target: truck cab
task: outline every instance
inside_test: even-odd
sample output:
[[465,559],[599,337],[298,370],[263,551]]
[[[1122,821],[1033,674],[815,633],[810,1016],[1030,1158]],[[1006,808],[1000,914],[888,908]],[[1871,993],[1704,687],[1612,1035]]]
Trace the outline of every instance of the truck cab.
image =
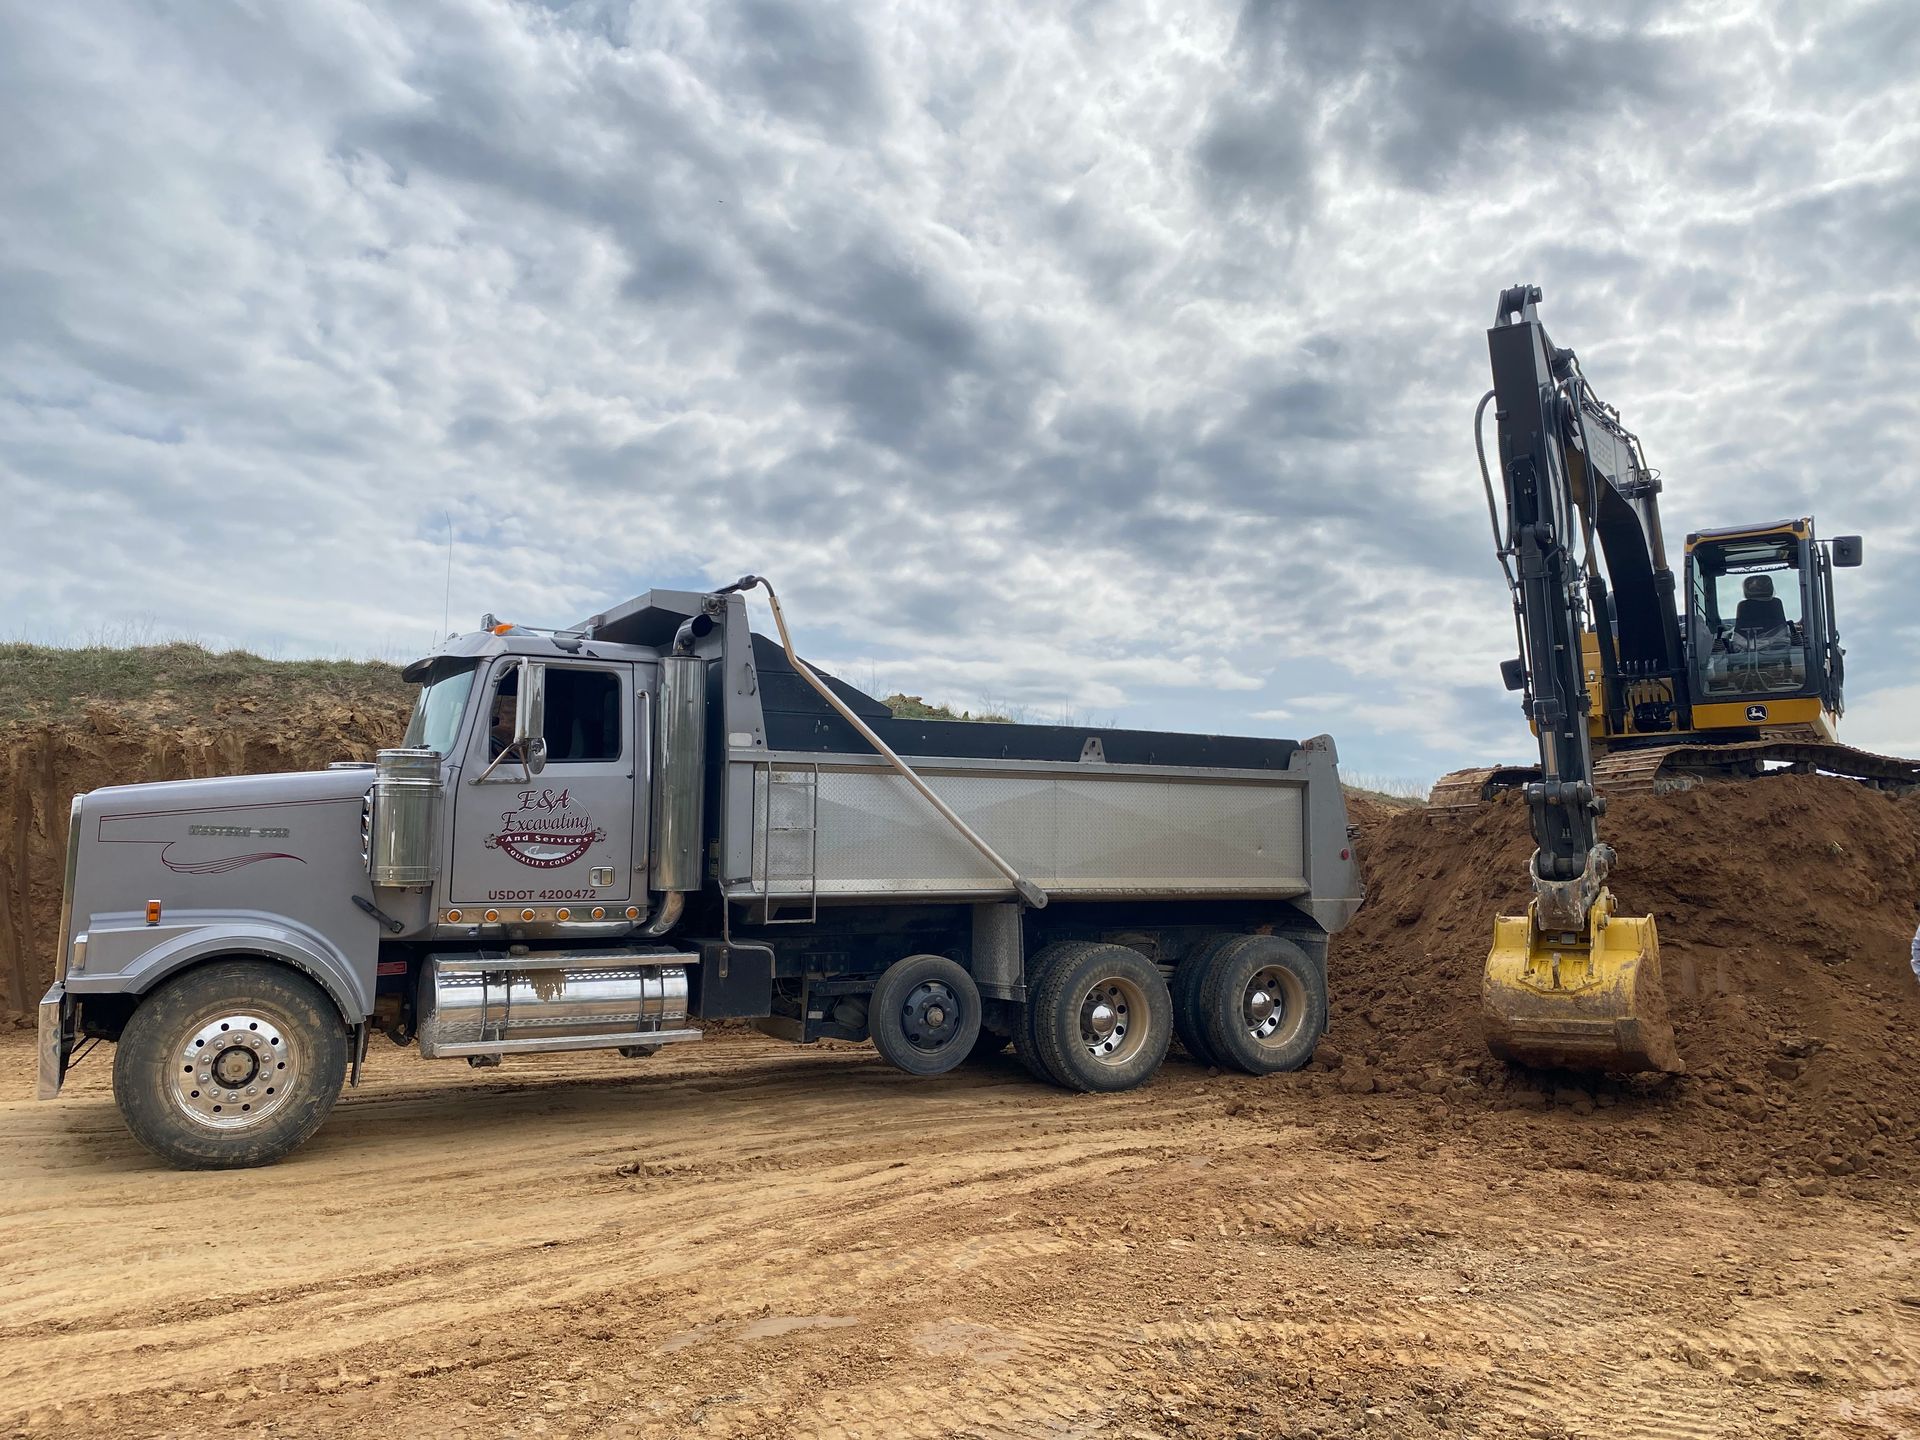
[[[652,770],[644,721],[657,684],[657,665],[625,657],[524,655],[503,644],[498,655],[467,657],[439,656],[408,669],[422,687],[401,748],[428,751],[437,758],[450,812],[444,841],[444,877],[436,908],[478,915],[491,907],[539,905],[541,926],[570,923],[555,919],[558,907],[620,914],[646,891],[645,876],[635,877],[634,857],[648,854],[648,806],[636,802]],[[521,693],[534,695],[537,732],[515,739]]]

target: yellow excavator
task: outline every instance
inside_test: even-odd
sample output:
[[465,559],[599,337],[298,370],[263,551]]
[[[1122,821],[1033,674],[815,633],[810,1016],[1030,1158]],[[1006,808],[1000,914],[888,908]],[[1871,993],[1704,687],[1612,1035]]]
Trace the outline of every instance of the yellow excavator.
[[[1541,763],[1454,772],[1436,784],[1429,804],[1438,809],[1471,808],[1512,787],[1524,791],[1537,848],[1530,868],[1534,895],[1525,916],[1499,917],[1482,987],[1488,1046],[1502,1058],[1529,1065],[1621,1072],[1682,1070],[1667,1014],[1653,918],[1619,916],[1606,883],[1614,852],[1598,839],[1606,792],[1661,790],[1783,769],[1838,774],[1891,790],[1920,785],[1920,764],[1843,747],[1834,736],[1842,709],[1843,656],[1834,614],[1833,571],[1862,563],[1860,537],[1817,538],[1810,517],[1696,532],[1685,538],[1683,592],[1670,566],[1659,513],[1660,477],[1614,407],[1598,400],[1573,351],[1555,347],[1537,316],[1538,286],[1503,290],[1488,337],[1494,384],[1475,413],[1475,435],[1497,554],[1512,596],[1519,656],[1501,664],[1506,687],[1521,692]],[[1482,429],[1489,404],[1495,409],[1498,476],[1489,470]]]

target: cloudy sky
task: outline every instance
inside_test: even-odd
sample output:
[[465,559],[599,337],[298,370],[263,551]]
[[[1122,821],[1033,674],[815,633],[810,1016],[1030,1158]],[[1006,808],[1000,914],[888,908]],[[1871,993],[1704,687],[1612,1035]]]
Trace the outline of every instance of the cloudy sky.
[[1854,742],[1920,755],[1920,13],[1910,1],[1565,5],[1512,1],[825,5],[820,0],[91,2],[0,7],[0,613],[11,636],[187,635],[284,654],[413,654],[441,632],[452,531],[451,616],[562,624],[651,585],[697,585],[759,570],[780,584],[807,651],[862,685],[1118,724],[1337,737],[1350,768],[1411,778],[1531,749],[1496,667],[1512,641],[1471,450],[1470,412],[1488,382],[1484,334],[1502,285],[1542,284],[1544,317],[1666,472],[1669,531],[1805,513],[1867,539],[1867,567],[1840,575]]

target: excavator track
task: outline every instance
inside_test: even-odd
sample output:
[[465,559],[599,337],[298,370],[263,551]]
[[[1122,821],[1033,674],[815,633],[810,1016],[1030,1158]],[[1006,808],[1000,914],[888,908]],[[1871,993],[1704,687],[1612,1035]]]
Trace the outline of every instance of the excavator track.
[[1432,787],[1428,799],[1428,810],[1469,810],[1477,808],[1505,790],[1514,789],[1539,777],[1539,766],[1513,765],[1462,769],[1443,776]]
[[1649,749],[1613,752],[1595,764],[1595,783],[1602,793],[1655,793],[1688,788],[1701,780],[1757,778],[1775,766],[1797,772],[1831,774],[1899,793],[1920,787],[1920,763],[1871,753],[1831,742],[1790,739],[1763,739],[1721,744],[1686,744]]
[[[1920,763],[1876,754],[1836,743],[1795,739],[1765,739],[1718,744],[1696,743],[1614,751],[1594,761],[1595,786],[1603,795],[1662,793],[1686,789],[1705,780],[1759,779],[1771,767],[1783,767],[1791,772],[1832,774],[1900,794],[1920,788]],[[1504,766],[1459,770],[1442,777],[1429,795],[1430,810],[1471,810],[1509,789],[1514,789],[1540,777],[1537,766]]]

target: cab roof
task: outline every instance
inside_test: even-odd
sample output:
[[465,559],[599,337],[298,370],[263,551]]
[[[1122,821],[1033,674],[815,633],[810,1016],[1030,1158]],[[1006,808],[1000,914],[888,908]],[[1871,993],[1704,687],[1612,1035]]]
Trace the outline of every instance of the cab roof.
[[[634,658],[625,642],[583,633],[584,627],[552,632],[516,626],[500,629],[486,629],[451,635],[432,651],[404,667],[401,678],[408,683],[421,683],[456,663],[485,660],[504,655],[543,657],[607,656],[616,646],[628,660]],[[652,647],[647,647],[647,654],[639,658],[651,658]]]
[[1783,534],[1804,537],[1812,535],[1813,523],[1812,517],[1801,517],[1797,519],[1786,519],[1768,524],[1754,524],[1698,530],[1688,534],[1686,544],[1690,551],[1698,542],[1767,537]]

